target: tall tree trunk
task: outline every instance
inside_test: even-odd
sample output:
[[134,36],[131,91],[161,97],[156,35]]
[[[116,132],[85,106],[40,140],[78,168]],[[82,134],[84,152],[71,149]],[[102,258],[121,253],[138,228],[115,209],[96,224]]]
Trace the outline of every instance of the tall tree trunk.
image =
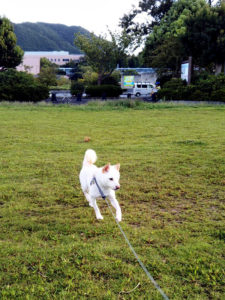
[[97,81],[98,86],[100,86],[102,81],[102,74],[98,74],[98,83]]

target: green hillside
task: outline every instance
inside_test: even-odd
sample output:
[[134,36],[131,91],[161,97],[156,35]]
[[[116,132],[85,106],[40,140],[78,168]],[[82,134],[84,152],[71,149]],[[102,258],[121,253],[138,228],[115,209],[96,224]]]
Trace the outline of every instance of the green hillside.
[[84,34],[88,34],[89,32],[83,28],[78,26],[68,26],[60,24],[52,24],[39,22],[35,23],[25,22],[27,23],[14,24],[14,30],[17,37],[17,44],[25,51],[68,51],[72,54],[77,54],[81,53],[79,49],[74,45],[74,34],[78,32]]

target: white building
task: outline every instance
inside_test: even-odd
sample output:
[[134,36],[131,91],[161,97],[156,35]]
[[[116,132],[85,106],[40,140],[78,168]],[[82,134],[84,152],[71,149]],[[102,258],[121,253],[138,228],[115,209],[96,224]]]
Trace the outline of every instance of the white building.
[[51,52],[45,51],[28,51],[24,53],[23,61],[22,62],[17,68],[18,71],[26,71],[29,73],[36,75],[41,72],[40,71],[40,59],[43,58],[47,58],[49,61],[58,65],[63,65],[71,61],[76,61],[85,55],[79,54],[69,54],[69,52],[63,51],[49,51]]

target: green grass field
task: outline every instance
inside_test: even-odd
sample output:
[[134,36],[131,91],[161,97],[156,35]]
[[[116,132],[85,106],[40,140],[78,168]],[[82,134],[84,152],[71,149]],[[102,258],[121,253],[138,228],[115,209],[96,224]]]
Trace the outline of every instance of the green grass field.
[[[170,299],[225,299],[224,263],[225,216],[224,209],[225,187],[225,107],[202,106],[189,107],[159,104],[144,104],[130,108],[124,108],[120,106],[93,104],[86,106],[60,106],[9,104],[0,105],[0,256],[0,299],[149,299],[156,300],[162,298],[140,267],[124,240],[104,201],[97,201],[105,220],[97,222],[93,209],[88,206],[80,189],[78,177],[85,150],[90,147],[97,152],[98,158],[97,165],[100,166],[108,162],[121,164],[121,188],[117,195],[123,214],[123,220],[121,224],[131,243],[151,274]],[[92,137],[89,143],[84,142],[84,136]],[[139,284],[135,291],[129,292]]]

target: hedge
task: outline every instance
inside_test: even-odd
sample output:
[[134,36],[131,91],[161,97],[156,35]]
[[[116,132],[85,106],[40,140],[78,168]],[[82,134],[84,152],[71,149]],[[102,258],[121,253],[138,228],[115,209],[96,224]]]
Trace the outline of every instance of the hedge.
[[76,96],[81,94],[81,96],[84,91],[84,84],[82,82],[76,81],[72,81],[70,90],[71,94]]
[[92,86],[88,86],[86,89],[86,94],[92,97],[117,97],[122,94],[123,91],[120,86],[112,85],[104,85],[96,86],[98,85],[94,85]]
[[0,101],[4,100],[7,101],[27,101],[35,102],[43,100],[49,98],[49,91],[48,87],[42,84],[38,83],[36,79],[32,75],[25,72],[19,72],[13,69],[11,69],[0,73]]
[[193,84],[187,86],[185,81],[183,81],[180,79],[173,79],[169,81],[164,84],[163,88],[158,91],[157,96],[158,99],[173,100],[197,100],[202,101],[206,100],[217,101],[221,101],[225,102],[225,74],[220,74],[216,76],[214,75],[209,76],[207,79],[203,79],[198,81]]

